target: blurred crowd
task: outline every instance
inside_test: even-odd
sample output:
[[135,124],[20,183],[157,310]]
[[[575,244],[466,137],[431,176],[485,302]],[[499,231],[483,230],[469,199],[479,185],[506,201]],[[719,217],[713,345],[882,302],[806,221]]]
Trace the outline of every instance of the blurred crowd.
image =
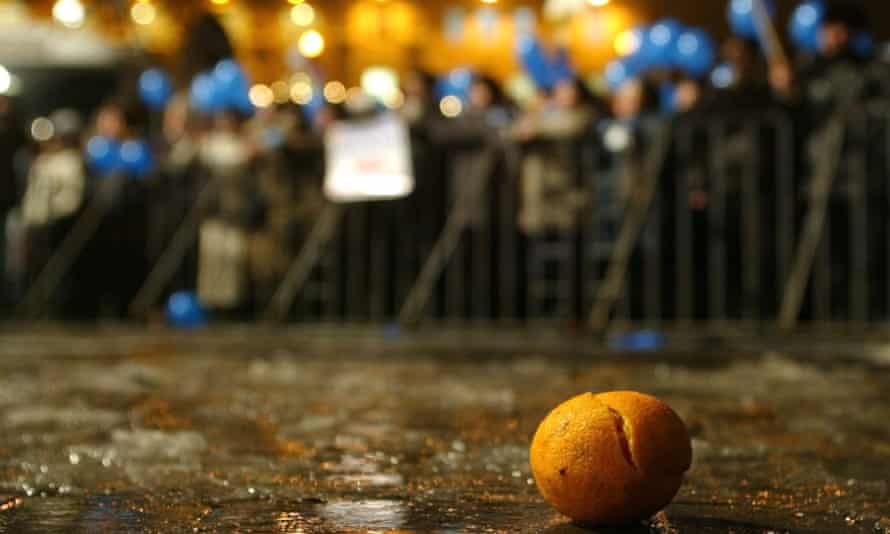
[[[449,210],[479,193],[478,161],[494,150],[510,154],[516,168],[498,162],[490,174],[502,180],[513,180],[518,201],[514,224],[528,238],[573,232],[591,210],[620,212],[633,194],[647,151],[661,125],[780,112],[791,118],[796,127],[798,181],[806,181],[811,155],[819,153],[818,134],[834,114],[890,94],[890,65],[875,51],[862,52],[852,38],[867,22],[859,11],[844,4],[828,8],[820,33],[819,52],[788,61],[765,57],[757,42],[733,36],[722,45],[720,67],[701,79],[665,70],[626,80],[609,93],[568,76],[523,102],[512,101],[496,80],[475,72],[460,113],[444,116],[436,76],[418,69],[403,75],[401,84],[402,102],[387,109],[368,95],[352,94],[341,104],[325,103],[310,114],[294,103],[273,104],[250,113],[229,110],[209,115],[194,110],[187,91],[176,93],[162,112],[150,111],[140,99],[134,76],[123,75],[117,94],[87,118],[67,108],[24,126],[18,122],[12,99],[0,96],[0,207],[4,218],[3,293],[7,305],[17,302],[90,211],[101,204],[103,212],[57,292],[58,312],[73,317],[122,316],[149,272],[175,240],[185,239],[192,219],[195,237],[167,285],[168,290],[195,288],[206,306],[224,313],[250,313],[266,304],[327,203],[323,193],[325,130],[336,121],[358,121],[378,113],[398,113],[410,129],[417,188],[409,208],[421,225],[399,231],[420,233],[418,256],[428,251]],[[210,16],[195,22],[183,55],[181,80],[188,80],[234,54],[221,26]],[[98,137],[132,147],[134,165],[118,173],[136,176],[98,178],[87,164],[85,153],[104,150],[87,142]],[[687,180],[689,207],[701,210],[709,206],[706,170]],[[468,225],[490,224],[486,206],[476,202],[467,213]],[[578,174],[585,147],[597,147],[595,161],[586,163],[588,177]],[[589,189],[593,181],[601,191],[594,200]],[[141,143],[150,147],[150,154],[137,154]],[[443,192],[445,209],[427,207],[439,202]]]

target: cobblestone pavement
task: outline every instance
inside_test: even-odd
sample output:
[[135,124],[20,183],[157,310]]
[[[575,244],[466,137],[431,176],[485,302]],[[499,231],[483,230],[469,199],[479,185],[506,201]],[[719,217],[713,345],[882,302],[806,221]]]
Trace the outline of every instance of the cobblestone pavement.
[[537,424],[554,405],[580,392],[627,389],[649,392],[669,402],[686,421],[693,437],[694,465],[675,503],[651,520],[623,532],[737,532],[890,533],[890,361],[878,346],[833,353],[817,341],[798,343],[792,351],[732,350],[705,345],[654,354],[623,354],[596,347],[591,341],[489,332],[402,335],[394,330],[229,328],[187,335],[122,327],[88,329],[5,327],[0,334],[0,533],[212,532],[297,533],[371,532],[432,533],[485,532],[570,534],[588,532],[557,515],[537,494],[528,465],[528,444]]

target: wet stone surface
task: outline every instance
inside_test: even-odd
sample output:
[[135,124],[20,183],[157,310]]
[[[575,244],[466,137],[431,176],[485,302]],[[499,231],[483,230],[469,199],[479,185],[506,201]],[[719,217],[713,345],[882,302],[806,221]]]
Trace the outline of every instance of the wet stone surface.
[[515,342],[514,349],[424,349],[422,342],[409,345],[339,335],[337,343],[247,331],[220,337],[210,333],[172,339],[165,334],[127,335],[106,331],[99,334],[4,333],[0,356],[0,533],[215,532],[294,533],[373,532],[586,533],[551,510],[536,492],[528,464],[528,443],[540,419],[559,402],[583,391],[634,389],[657,395],[671,404],[686,421],[693,437],[694,464],[675,503],[651,520],[621,532],[845,532],[890,533],[890,367],[885,360],[813,358],[801,353],[699,351],[695,354],[624,355],[588,348],[563,352]]

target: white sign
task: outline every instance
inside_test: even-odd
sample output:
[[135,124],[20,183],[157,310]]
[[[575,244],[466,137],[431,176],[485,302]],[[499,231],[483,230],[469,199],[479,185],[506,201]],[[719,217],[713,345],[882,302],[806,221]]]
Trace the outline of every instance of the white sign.
[[415,190],[408,131],[400,119],[392,114],[384,114],[372,119],[334,122],[325,135],[326,162],[325,194],[331,201],[343,203],[403,198],[411,194]]

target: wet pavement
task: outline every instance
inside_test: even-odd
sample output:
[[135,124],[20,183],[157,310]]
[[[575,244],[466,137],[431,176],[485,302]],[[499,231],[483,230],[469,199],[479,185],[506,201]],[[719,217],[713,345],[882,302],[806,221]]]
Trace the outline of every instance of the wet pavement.
[[10,327],[0,329],[0,533],[209,532],[298,533],[368,532],[435,533],[584,533],[549,508],[536,491],[528,466],[527,447],[538,422],[557,403],[583,391],[630,389],[651,393],[669,402],[685,420],[693,437],[694,464],[675,502],[651,520],[621,532],[737,532],[890,533],[890,359],[882,346],[800,340],[785,350],[764,341],[762,349],[673,344],[662,354],[623,354],[601,349],[587,339],[458,331],[403,336],[392,330],[330,328],[275,330],[243,327],[186,335],[119,327],[94,330]]

